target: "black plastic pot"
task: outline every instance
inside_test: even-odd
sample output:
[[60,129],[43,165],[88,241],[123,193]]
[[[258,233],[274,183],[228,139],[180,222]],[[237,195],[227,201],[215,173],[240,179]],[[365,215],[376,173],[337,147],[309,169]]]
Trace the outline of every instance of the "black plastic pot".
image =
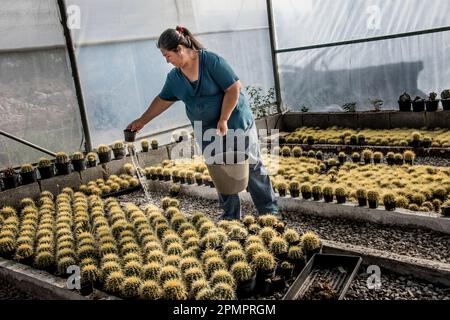
[[125,129],[124,132],[124,140],[127,142],[133,142],[135,141],[136,133],[137,133],[136,131],[132,131],[129,129]]
[[278,265],[276,270],[276,274],[281,276],[286,279],[288,279],[292,278],[293,270],[293,268],[281,268],[281,261]]
[[429,112],[433,112],[437,111],[438,107],[439,100],[427,100],[426,103],[426,111]]
[[157,175],[159,180],[163,181],[165,179],[163,175],[161,174],[159,174]]
[[256,275],[256,286],[259,288],[263,287],[264,285],[265,280],[269,279],[273,277],[275,272],[275,269],[271,270],[257,270]]
[[390,165],[394,165],[395,163],[395,159],[391,158],[386,158],[387,164]]
[[405,163],[409,165],[413,165],[413,160],[405,160]]
[[334,196],[332,195],[323,195],[324,199],[324,201],[328,203],[333,202],[333,200]]
[[99,161],[99,162],[103,164],[103,163],[107,163],[111,161],[111,153],[109,150],[108,152],[100,153],[98,153]]
[[346,196],[336,196],[337,203],[340,204],[346,203]]
[[425,101],[413,101],[412,103],[412,107],[414,112],[423,112],[425,109]]
[[121,148],[119,149],[114,149],[112,150],[114,155],[114,157],[116,160],[123,159],[125,157],[126,153],[126,152],[125,148]]
[[320,201],[322,198],[322,194],[318,193],[312,193],[313,199],[315,201]]
[[152,151],[153,150],[157,150],[158,148],[158,144],[154,145],[155,144],[151,144]]
[[312,195],[312,193],[310,192],[302,192],[302,198],[305,199],[311,199]]
[[322,244],[320,247],[312,250],[305,250],[305,253],[304,251],[306,262],[307,262],[312,258],[314,254],[319,253],[323,252],[322,251]]
[[404,163],[404,159],[399,159],[395,160],[396,165],[403,165]]
[[397,208],[396,207],[395,203],[388,203],[384,204],[386,210],[389,211],[393,211]]
[[294,264],[294,268],[292,271],[292,275],[295,277],[302,271],[306,264],[306,260],[305,257],[302,257],[301,259],[293,261],[290,261]]
[[86,169],[86,163],[85,159],[81,159],[79,160],[72,160],[72,164],[74,169],[74,171],[80,172]]
[[351,137],[350,140],[350,145],[358,145],[359,143],[357,137]]
[[179,180],[181,184],[185,184],[186,182],[186,178],[184,177],[180,177],[180,180]]
[[155,181],[158,180],[158,175],[156,174],[151,174],[151,180]]
[[170,191],[169,193],[171,197],[177,197],[179,195],[179,191]]
[[251,297],[254,293],[256,284],[256,273],[254,273],[251,279],[250,279],[246,281],[237,282],[236,292],[238,299]]
[[342,157],[338,157],[338,160],[341,166],[342,165],[345,163],[346,159],[347,158]]
[[24,185],[32,183],[37,181],[37,176],[36,171],[34,168],[33,171],[24,173],[20,173],[22,181],[22,185]]
[[367,206],[367,199],[365,198],[358,198],[358,204],[360,207],[364,207]]
[[430,148],[432,144],[432,141],[422,141],[421,143],[423,148]]
[[203,184],[203,180],[200,178],[201,179],[196,179],[196,182],[199,186]]
[[442,215],[447,216],[445,217],[450,217],[450,206],[446,206],[441,208]]
[[165,177],[164,175],[164,181],[170,181],[171,180],[171,176],[170,175],[166,175]]
[[179,177],[177,176],[172,176],[172,180],[174,183],[178,183],[179,181]]
[[368,159],[364,158],[364,162],[366,165],[371,164],[371,159]]
[[80,286],[80,294],[84,296],[86,296],[92,293],[93,293],[94,287],[92,282],[82,282]]
[[290,194],[292,198],[295,198],[299,197],[299,190],[290,190]]
[[39,174],[40,172],[41,179],[47,179],[53,177],[55,174],[54,168],[54,164],[50,164],[52,165],[48,167],[44,167],[38,168]]
[[285,197],[286,195],[286,190],[278,190],[278,193],[280,197]]
[[366,142],[365,137],[359,137],[358,140],[358,144],[361,146],[365,145]]
[[376,209],[378,206],[378,201],[374,201],[368,200],[368,202],[369,208],[374,209]]
[[450,111],[450,99],[442,99],[441,101],[443,108],[443,110],[448,111]]
[[56,163],[57,175],[66,175],[71,173],[71,168],[70,163]]
[[399,106],[399,110],[402,112],[406,112],[411,111],[411,101],[401,102],[403,101],[398,101]]
[[213,180],[209,181],[209,185],[211,188],[215,188],[215,185],[213,181],[211,181]]
[[316,159],[321,160],[323,160],[323,154],[319,154],[321,153],[317,154],[316,152]]
[[362,158],[358,157],[360,158],[352,157],[352,161],[355,163],[360,163],[361,159]]
[[95,160],[93,161],[88,161],[87,163],[87,167],[92,168],[90,167],[95,167],[97,165],[97,161]]
[[147,146],[143,147],[142,148],[142,152],[148,152],[149,151],[149,147]]
[[374,164],[380,164],[381,163],[381,159],[375,158],[373,160]]
[[15,175],[9,177],[5,177],[3,178],[3,182],[5,190],[11,189],[15,188],[19,186],[19,174],[15,174]]
[[413,148],[419,148],[421,145],[421,141],[419,140],[412,140],[410,144]]
[[189,178],[186,178],[188,186],[189,185],[190,185],[194,184],[195,180],[192,178],[193,179]]
[[314,138],[307,138],[307,144],[309,145],[313,145],[314,143]]

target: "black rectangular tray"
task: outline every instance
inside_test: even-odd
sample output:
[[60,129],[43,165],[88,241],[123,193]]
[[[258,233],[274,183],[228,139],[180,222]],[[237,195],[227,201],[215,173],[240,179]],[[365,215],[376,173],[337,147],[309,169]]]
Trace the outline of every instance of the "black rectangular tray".
[[330,254],[320,254],[318,253],[313,256],[299,275],[282,300],[302,300],[302,298],[307,291],[314,283],[318,281],[318,277],[325,279],[338,294],[338,300],[342,300],[346,293],[362,262],[362,258],[358,256]]

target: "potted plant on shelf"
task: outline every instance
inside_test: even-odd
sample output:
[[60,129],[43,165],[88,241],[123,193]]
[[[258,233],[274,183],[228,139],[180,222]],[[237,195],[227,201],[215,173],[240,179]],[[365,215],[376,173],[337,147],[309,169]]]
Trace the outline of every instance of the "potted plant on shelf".
[[406,112],[411,111],[411,99],[410,95],[405,92],[399,98],[398,105],[399,103],[399,110],[402,112]]
[[180,186],[179,184],[175,184],[171,186],[170,191],[170,193],[169,191],[171,197],[177,197],[179,194],[180,190]]
[[155,139],[154,138],[151,142],[151,146],[152,150],[154,150],[158,149],[158,141]]
[[285,182],[279,182],[276,184],[276,188],[280,197],[285,197],[286,195],[286,190],[287,186]]
[[38,166],[38,170],[42,179],[46,179],[50,178],[54,176],[54,164],[48,159],[44,157],[43,157],[39,159]]
[[404,163],[403,155],[400,153],[396,153],[394,156],[395,164],[398,165],[403,165]]
[[202,175],[202,173],[198,172],[196,173],[195,173],[194,177],[197,184],[198,186],[199,184],[199,186],[203,184]]
[[378,208],[379,194],[378,192],[374,190],[370,190],[369,192],[368,190],[367,196],[368,200],[369,208],[374,209]]
[[361,207],[365,207],[367,204],[367,193],[365,189],[361,188],[356,190],[356,196],[358,201],[358,205]]
[[416,112],[423,112],[425,109],[425,101],[422,97],[418,96],[417,95],[412,103],[413,111]]
[[186,173],[186,182],[190,185],[194,184],[195,181],[194,176],[195,172],[191,170],[188,170]]
[[324,201],[328,203],[333,202],[334,195],[332,187],[327,185],[323,189],[323,193]]
[[117,141],[113,143],[112,148],[113,153],[116,160],[122,159],[125,157],[126,153],[125,146],[123,142],[124,141]]
[[319,201],[321,200],[323,195],[322,193],[322,189],[320,185],[313,185],[311,190],[312,192],[312,196],[314,201]]
[[297,181],[294,180],[289,183],[289,191],[292,198],[295,198],[299,197],[300,187],[300,183]]
[[346,154],[343,152],[339,152],[338,156],[338,160],[341,165],[343,165],[345,162],[347,158]]
[[308,135],[306,139],[307,140],[307,144],[309,145],[313,145],[315,142],[314,136],[310,135]]
[[316,159],[321,160],[323,160],[323,152],[319,150],[320,151],[317,151],[315,155]]
[[276,262],[272,254],[265,250],[260,252],[255,253],[252,259],[252,263],[256,271],[256,281],[258,286],[263,287],[263,291],[266,291],[264,287],[267,283],[266,280],[271,279],[274,275],[276,264]]
[[312,195],[312,189],[310,184],[308,183],[304,183],[306,184],[302,184],[301,188],[302,198],[307,200],[311,199]]
[[87,159],[87,166],[90,167],[95,167],[97,164],[97,154],[94,152],[89,152],[86,157]]
[[21,170],[20,173],[23,186],[24,185],[32,183],[37,181],[36,169],[30,164],[25,164],[21,166]]
[[410,143],[411,146],[415,148],[417,148],[421,146],[421,144],[422,136],[420,132],[413,132],[412,135],[412,139]]
[[373,156],[373,152],[371,150],[367,149],[364,149],[362,153],[364,162],[366,165],[371,164]]
[[69,156],[66,153],[62,152],[58,152],[56,155],[56,160],[55,162],[58,176],[59,175],[65,175],[71,173],[70,160]]
[[291,155],[291,150],[289,146],[283,146],[281,150],[281,155],[284,157],[290,157]]
[[306,257],[306,261],[309,261],[314,254],[316,253],[320,253],[322,249],[322,244],[320,238],[315,232],[311,231],[306,231],[300,238],[300,245],[304,254]]
[[359,144],[357,135],[356,134],[352,134],[351,136],[350,134],[350,139],[349,143],[350,145],[354,145],[354,146]]
[[432,92],[429,94],[429,98],[426,102],[426,111],[429,112],[433,112],[437,111],[438,107],[439,100],[437,98],[436,100],[437,94],[436,92]]
[[256,273],[248,262],[244,261],[237,261],[232,265],[230,270],[233,276],[236,281],[236,293],[238,298],[247,298],[254,294],[253,293],[255,289],[256,279]]
[[422,147],[425,148],[430,148],[432,145],[432,141],[431,137],[427,136],[425,136],[422,141]]
[[413,165],[413,163],[415,159],[415,154],[414,152],[410,150],[406,150],[403,154],[404,159],[406,164]]
[[302,156],[303,151],[301,147],[297,146],[293,148],[292,151],[294,157],[298,158]]
[[347,192],[345,188],[343,187],[338,187],[335,189],[335,193],[336,199],[338,204],[342,204],[346,202],[347,194]]
[[361,156],[358,152],[354,152],[351,157],[353,162],[359,164],[361,160]]
[[394,194],[389,192],[383,195],[383,202],[386,210],[390,211],[394,211],[396,208],[396,203]]
[[443,110],[448,111],[450,110],[450,89],[446,89],[441,92],[441,101],[443,108]]
[[281,261],[278,266],[277,269],[276,273],[283,277],[286,280],[290,280],[288,279],[292,278],[292,274],[294,269],[294,264],[291,263],[291,262],[284,260],[286,261]]
[[16,187],[19,186],[19,175],[12,167],[8,167],[3,173],[3,182],[5,190],[11,189]]
[[373,158],[374,164],[380,164],[383,158],[383,153],[378,151],[373,153]]
[[141,146],[142,152],[148,152],[149,150],[149,144],[148,140],[144,139],[142,139],[141,142]]
[[110,148],[106,145],[102,145],[104,144],[100,145],[99,145],[97,149],[97,153],[101,164],[107,163],[111,161],[111,152]]
[[171,170],[166,168],[167,169],[163,169],[162,173],[164,178],[164,181],[170,181],[171,179]]
[[386,156],[386,160],[388,165],[392,165],[391,166],[395,164],[395,156],[394,152],[388,152]]
[[180,181],[179,178],[180,178],[179,175],[179,171],[178,169],[174,169],[173,171],[172,169],[172,180],[174,183],[178,183]]
[[361,147],[362,146],[366,144],[366,139],[364,134],[358,134],[357,137],[358,143]]
[[84,154],[81,152],[74,152],[72,156],[72,164],[75,171],[80,172],[86,169],[86,165],[85,158]]

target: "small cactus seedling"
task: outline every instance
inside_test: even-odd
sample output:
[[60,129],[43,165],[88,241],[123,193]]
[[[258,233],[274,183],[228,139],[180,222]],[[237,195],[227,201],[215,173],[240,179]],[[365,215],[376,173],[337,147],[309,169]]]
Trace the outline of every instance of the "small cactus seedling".
[[230,270],[236,281],[241,282],[250,280],[254,274],[254,272],[250,265],[250,264],[245,261],[237,261],[232,265]]
[[56,163],[62,164],[66,164],[70,162],[70,158],[69,157],[66,153],[62,152],[58,152],[56,155]]
[[273,270],[275,267],[276,263],[274,257],[270,253],[266,251],[261,251],[263,252],[257,252],[253,257],[253,261],[252,261],[256,269],[261,270]]
[[72,159],[75,160],[83,160],[85,157],[83,153],[81,152],[75,152],[74,154],[73,152]]
[[321,247],[321,242],[319,236],[315,233],[311,231],[307,231],[301,236],[300,241],[301,246],[304,252],[305,251],[311,251],[317,249]]
[[141,299],[150,300],[155,300],[160,299],[162,295],[162,291],[160,286],[159,283],[153,280],[147,280],[142,283],[140,290],[140,297]]
[[163,298],[167,300],[183,300],[187,299],[187,292],[185,287],[183,283],[180,279],[169,279],[163,283]]
[[43,157],[39,159],[38,166],[39,168],[43,168],[50,167],[51,165],[51,161],[48,159],[44,157]]
[[21,173],[25,173],[32,172],[33,170],[33,166],[30,164],[23,164],[21,167]]

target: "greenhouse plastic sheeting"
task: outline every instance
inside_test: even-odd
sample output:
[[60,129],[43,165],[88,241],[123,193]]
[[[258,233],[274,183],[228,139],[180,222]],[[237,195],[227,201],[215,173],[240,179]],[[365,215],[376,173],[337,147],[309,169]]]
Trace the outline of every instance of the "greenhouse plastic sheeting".
[[[431,90],[439,93],[450,86],[450,71],[447,67],[450,56],[450,31],[401,38],[285,53],[278,54],[283,102],[295,110],[300,110],[303,104],[311,111],[342,111],[340,105],[350,102],[357,102],[359,111],[373,108],[369,100],[378,99],[384,100],[384,109],[397,109],[397,98],[406,90],[411,96],[420,95],[426,99]],[[433,0],[429,1],[415,0],[339,0],[335,1],[323,0],[301,0],[295,1],[273,0],[277,39],[277,49],[308,46],[403,33],[450,26],[450,0]]]
[[[63,44],[63,34],[56,10],[56,1],[38,0],[23,1],[2,1],[0,22],[2,31],[0,54],[0,112],[2,116],[0,120],[0,129],[55,152],[60,151],[73,152],[83,148],[82,142],[83,138],[79,110],[66,52],[63,46],[59,48],[40,47]],[[17,165],[27,162],[37,162],[39,157],[45,155],[10,139],[2,136],[0,140],[0,168]],[[15,17],[15,24],[11,22],[11,17]]]
[[431,90],[439,93],[446,88],[450,88],[450,71],[447,67],[450,56],[450,32],[433,34],[365,43],[279,54],[280,73],[283,102],[295,110],[300,110],[302,105],[306,105],[310,111],[343,111],[339,106],[351,102],[357,102],[357,110],[368,110],[374,108],[368,100],[379,99],[385,100],[382,109],[398,109],[397,102],[399,96],[406,90],[414,98],[417,94],[426,98]]
[[[165,60],[156,46],[156,41],[161,32],[168,28],[181,24],[199,36],[206,48],[223,56],[229,61],[241,79],[243,86],[250,85],[266,88],[273,87],[273,79],[270,52],[266,7],[264,1],[233,1],[226,4],[222,1],[192,1],[178,0],[174,1],[138,0],[127,2],[116,0],[99,0],[95,1],[67,0],[66,7],[78,6],[80,14],[80,28],[72,30],[82,87],[89,120],[93,144],[108,143],[123,138],[122,130],[131,121],[140,116],[163,86],[166,75],[172,67]],[[141,134],[147,134],[189,123],[184,110],[184,104],[178,102],[143,129]]]

